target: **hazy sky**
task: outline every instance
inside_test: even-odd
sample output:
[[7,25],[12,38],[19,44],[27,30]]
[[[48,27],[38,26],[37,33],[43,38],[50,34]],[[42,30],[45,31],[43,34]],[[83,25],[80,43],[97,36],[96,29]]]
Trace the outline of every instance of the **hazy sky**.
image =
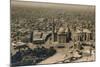
[[46,2],[51,2],[58,3],[62,3],[75,4],[80,4],[91,5],[95,5],[96,4],[96,0],[18,0],[21,1],[33,1]]

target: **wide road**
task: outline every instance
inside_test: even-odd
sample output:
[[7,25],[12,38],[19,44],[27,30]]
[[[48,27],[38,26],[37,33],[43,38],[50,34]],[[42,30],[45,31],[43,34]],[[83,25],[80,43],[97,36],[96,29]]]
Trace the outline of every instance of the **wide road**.
[[56,54],[52,56],[49,58],[48,58],[45,60],[39,63],[40,64],[51,64],[56,63],[60,61],[63,61],[65,58],[65,54],[57,53]]

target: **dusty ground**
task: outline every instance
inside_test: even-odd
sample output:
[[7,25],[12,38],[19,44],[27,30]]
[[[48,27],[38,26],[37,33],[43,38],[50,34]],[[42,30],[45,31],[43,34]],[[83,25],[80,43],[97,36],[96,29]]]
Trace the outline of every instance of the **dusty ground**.
[[[68,48],[72,46],[73,46],[73,42],[68,43],[64,44],[58,44],[56,41],[55,43],[49,40],[44,44],[41,44],[45,47],[48,48],[53,46],[57,51],[58,52],[54,55],[50,57],[45,60],[40,62],[39,64],[50,64],[59,63],[63,63],[76,62],[90,61],[94,61],[95,59],[95,51],[93,48],[91,56],[90,54],[90,50],[89,52],[90,46],[86,46],[85,45],[84,50],[78,50],[85,53],[83,56],[79,55],[77,51],[75,51],[79,49]],[[28,46],[32,49],[34,49],[36,46],[36,44],[28,43]],[[11,49],[11,53],[14,54],[15,54],[17,50],[14,50],[12,46]],[[70,61],[70,58],[73,57],[79,58],[79,59],[72,61]],[[64,48],[60,48],[56,47],[58,46],[61,45],[66,46]]]

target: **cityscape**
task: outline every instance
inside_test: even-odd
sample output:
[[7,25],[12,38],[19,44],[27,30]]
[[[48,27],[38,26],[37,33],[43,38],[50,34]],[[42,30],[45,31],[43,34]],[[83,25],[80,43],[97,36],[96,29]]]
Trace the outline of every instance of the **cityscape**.
[[20,66],[35,65],[54,64],[69,63],[86,62],[90,62],[95,61],[95,6],[93,5],[84,5],[66,4],[48,3],[25,1],[11,1],[11,65],[14,66]]

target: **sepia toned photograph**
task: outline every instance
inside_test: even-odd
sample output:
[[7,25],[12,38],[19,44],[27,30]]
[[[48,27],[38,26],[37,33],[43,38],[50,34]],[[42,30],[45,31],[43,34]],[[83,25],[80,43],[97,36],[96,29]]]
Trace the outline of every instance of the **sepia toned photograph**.
[[11,37],[10,35],[11,41],[10,51],[11,59],[11,66],[21,66],[40,65],[55,64],[72,63],[87,62],[91,62],[95,61],[95,52],[96,54],[95,47],[96,47],[95,42],[95,5],[68,4],[58,3],[39,2],[31,1],[25,1],[11,0],[11,8],[10,6],[11,14],[10,12],[11,18],[10,22],[11,30]]

